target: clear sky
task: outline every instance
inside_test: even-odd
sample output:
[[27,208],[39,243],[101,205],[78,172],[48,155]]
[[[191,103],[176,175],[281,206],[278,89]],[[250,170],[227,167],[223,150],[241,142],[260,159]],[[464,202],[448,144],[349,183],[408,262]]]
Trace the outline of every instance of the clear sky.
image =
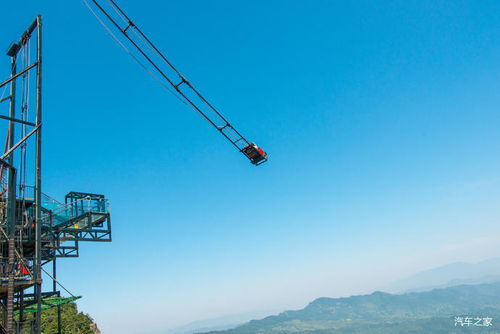
[[[197,320],[259,310],[297,308],[318,297],[364,293],[420,270],[456,261],[476,261],[500,255],[500,111],[500,3],[496,1],[424,1],[416,0],[374,1],[262,1],[196,0],[174,1],[119,1],[128,13],[169,57],[176,66],[222,111],[243,134],[270,152],[270,162],[255,168],[202,119],[157,84],[115,44],[80,1],[57,0],[45,1],[28,0],[3,2],[0,12],[0,43],[6,48],[40,12],[44,17],[44,192],[61,199],[69,191],[104,193],[112,203],[113,243],[81,245],[80,258],[60,260],[59,278],[73,293],[84,296],[78,306],[94,317],[104,333],[163,333],[169,328]],[[0,75],[8,77],[8,57],[0,57]]]

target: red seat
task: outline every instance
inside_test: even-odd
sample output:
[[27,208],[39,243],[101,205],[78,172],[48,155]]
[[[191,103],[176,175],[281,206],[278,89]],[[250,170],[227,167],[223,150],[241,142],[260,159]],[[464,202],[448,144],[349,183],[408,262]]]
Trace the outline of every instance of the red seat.
[[242,150],[243,153],[250,159],[253,164],[258,164],[262,162],[267,160],[268,156],[266,152],[262,149],[258,147],[255,143],[250,143],[249,145],[245,146]]

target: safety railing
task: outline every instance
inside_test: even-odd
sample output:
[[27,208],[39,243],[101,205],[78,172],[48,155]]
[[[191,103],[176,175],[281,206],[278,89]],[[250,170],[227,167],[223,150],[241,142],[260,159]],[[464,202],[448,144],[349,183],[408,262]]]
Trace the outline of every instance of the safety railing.
[[77,223],[79,217],[87,216],[85,214],[91,214],[91,219],[94,214],[105,214],[109,213],[109,202],[105,199],[98,199],[82,198],[84,199],[79,199],[66,204],[62,204],[57,208],[51,211],[48,215],[44,217],[44,223],[49,223],[53,227]]
[[[58,209],[65,205],[44,193],[42,193],[41,196],[41,203],[43,208],[49,211],[57,210]],[[28,200],[33,200],[34,202],[35,196],[35,188],[32,186],[23,186],[22,188],[18,190],[18,196],[24,198]]]

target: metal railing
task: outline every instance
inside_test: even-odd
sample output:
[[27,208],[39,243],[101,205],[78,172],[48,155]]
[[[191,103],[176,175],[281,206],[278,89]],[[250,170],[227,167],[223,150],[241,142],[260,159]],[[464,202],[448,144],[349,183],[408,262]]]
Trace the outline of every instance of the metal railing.
[[43,219],[43,223],[49,223],[51,227],[56,227],[70,223],[76,223],[78,219],[86,214],[105,214],[109,213],[109,202],[105,199],[100,199],[82,198],[66,204],[62,204],[57,208],[50,211]]

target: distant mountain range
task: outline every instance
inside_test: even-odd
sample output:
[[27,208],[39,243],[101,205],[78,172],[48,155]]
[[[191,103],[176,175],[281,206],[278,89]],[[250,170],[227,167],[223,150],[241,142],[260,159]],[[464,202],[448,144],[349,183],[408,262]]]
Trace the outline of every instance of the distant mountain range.
[[469,284],[478,284],[491,283],[500,281],[500,258],[494,258],[478,263],[473,263],[459,262],[428,270],[420,272],[410,277],[395,282],[386,287],[382,288],[381,290],[393,293],[416,292],[429,291],[436,288],[444,288],[458,285]]
[[[412,292],[423,292],[435,289],[441,289],[461,285],[474,285],[500,282],[500,257],[477,263],[473,263],[459,262],[443,266],[420,272],[407,278],[400,280],[380,289],[386,292],[397,294]],[[170,334],[189,334],[206,332],[217,333],[245,324],[252,319],[259,319],[271,314],[277,314],[279,310],[239,314],[194,322],[167,332]],[[378,324],[371,324],[370,330],[361,333],[376,333],[375,327],[383,333],[390,333],[387,328],[388,324]],[[438,326],[433,317],[424,321],[423,319],[413,320],[425,327],[423,323],[430,322],[434,327]],[[446,330],[442,333],[450,334],[448,325],[450,320],[447,318],[440,321]],[[397,329],[403,331],[397,333],[409,333],[405,329],[401,328],[402,324],[398,322]],[[405,324],[414,328],[414,324],[410,326],[410,320],[405,320]],[[330,333],[338,333],[330,331],[333,329],[325,329]],[[366,296],[359,296],[354,298],[368,297]],[[483,330],[480,334],[486,334]],[[267,332],[255,332],[258,333],[269,333]],[[231,331],[223,333],[233,333]],[[348,332],[354,334],[358,332]],[[284,312],[289,313],[294,311]]]
[[262,310],[264,311],[249,312],[238,314],[234,314],[205,320],[195,321],[173,329],[167,332],[169,334],[189,334],[219,330],[223,330],[233,328],[245,323],[253,319],[257,319],[265,317],[271,314],[276,314],[282,310]]
[[[404,333],[421,334],[440,334],[463,333],[500,334],[500,311],[500,282],[487,284],[473,285],[463,285],[417,293],[397,294],[392,294],[381,292],[375,292],[369,295],[357,296],[346,298],[321,298],[317,299],[301,310],[284,312],[278,315],[265,318],[261,320],[254,320],[231,330],[208,332],[212,334],[272,334],[293,333],[316,334],[400,334]],[[464,326],[460,323],[455,323],[456,317],[469,318],[492,318],[491,326],[477,326],[470,324]]]

